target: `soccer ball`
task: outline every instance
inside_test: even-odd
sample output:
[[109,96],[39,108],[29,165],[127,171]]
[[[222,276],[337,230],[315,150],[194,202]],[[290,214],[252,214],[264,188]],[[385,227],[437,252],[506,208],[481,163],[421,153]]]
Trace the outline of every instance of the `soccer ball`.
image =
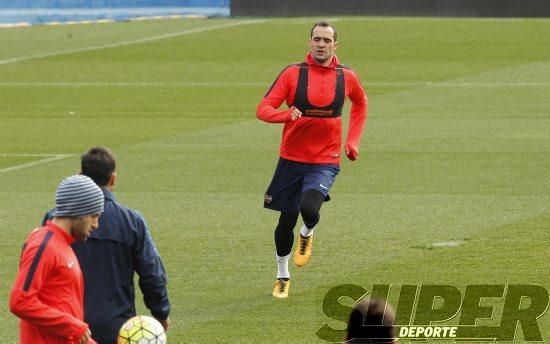
[[163,326],[155,319],[148,316],[138,315],[126,321],[122,326],[119,332],[117,343],[120,344],[166,344],[167,341]]

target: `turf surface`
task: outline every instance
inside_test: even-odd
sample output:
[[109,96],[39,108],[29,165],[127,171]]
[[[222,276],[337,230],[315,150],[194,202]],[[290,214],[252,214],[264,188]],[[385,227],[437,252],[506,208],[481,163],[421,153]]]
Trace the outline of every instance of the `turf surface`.
[[[342,170],[331,193],[333,200],[324,206],[311,264],[301,270],[291,267],[292,283],[289,300],[274,300],[270,295],[275,276],[273,231],[278,214],[261,209],[263,194],[275,167],[281,127],[260,122],[255,117],[256,105],[282,68],[305,57],[310,26],[317,18],[253,20],[243,19],[186,20],[9,29],[0,29],[0,236],[0,343],[17,341],[17,319],[9,313],[7,303],[24,237],[41,221],[43,213],[52,206],[55,188],[62,178],[78,171],[78,155],[93,145],[108,145],[117,154],[119,182],[115,190],[119,200],[140,211],[147,218],[168,273],[172,304],[170,342],[320,342],[315,333],[325,322],[338,329],[344,324],[326,316],[321,309],[324,296],[333,287],[347,282],[369,288],[374,284],[453,284],[463,291],[466,284],[537,284],[549,289],[548,274],[550,215],[550,20],[366,18],[338,18],[339,59],[356,70],[367,91],[371,108],[358,162],[342,161]],[[548,314],[538,319],[544,339],[550,340]],[[517,342],[524,340],[518,329]],[[140,303],[140,313],[147,313]]]

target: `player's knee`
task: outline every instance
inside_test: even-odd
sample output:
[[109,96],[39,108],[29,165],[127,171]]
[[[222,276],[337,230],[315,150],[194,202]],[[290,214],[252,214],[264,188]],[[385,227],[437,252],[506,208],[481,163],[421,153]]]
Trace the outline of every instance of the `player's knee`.
[[304,203],[300,205],[300,212],[303,218],[307,218],[308,219],[314,217],[315,217],[318,212],[316,208],[316,207],[310,204]]
[[311,204],[303,203],[305,204],[301,204],[300,208],[300,212],[302,216],[302,218],[305,224],[308,228],[312,228],[316,225],[319,220],[320,215],[318,207],[315,206]]

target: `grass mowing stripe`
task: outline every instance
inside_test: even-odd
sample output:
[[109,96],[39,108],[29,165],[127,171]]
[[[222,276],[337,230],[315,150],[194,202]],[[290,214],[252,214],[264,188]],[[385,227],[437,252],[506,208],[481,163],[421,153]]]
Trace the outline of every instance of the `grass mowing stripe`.
[[17,82],[13,83],[5,82],[0,82],[0,86],[5,87],[107,87],[105,88],[112,87],[155,88],[176,87],[222,87],[226,88],[237,87],[251,87],[266,86],[271,83],[265,82],[178,82],[174,83],[152,82],[73,82]]
[[193,29],[150,37],[134,40],[120,42],[109,44],[92,46],[88,47],[63,51],[51,53],[47,53],[13,58],[2,60],[0,60],[0,65],[16,63],[31,60],[68,54],[111,48],[154,41],[190,34],[197,33],[243,25],[259,23],[267,20],[264,19],[259,19],[255,20],[251,20],[236,22]]

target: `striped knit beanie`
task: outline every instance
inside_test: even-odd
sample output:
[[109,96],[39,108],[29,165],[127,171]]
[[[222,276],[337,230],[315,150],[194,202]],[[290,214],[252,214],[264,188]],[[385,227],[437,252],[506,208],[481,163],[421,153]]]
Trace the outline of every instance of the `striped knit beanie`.
[[56,206],[52,216],[57,217],[80,217],[103,212],[104,206],[104,196],[100,187],[96,185],[94,181],[88,177],[83,175],[74,175],[63,180],[59,185],[56,192]]

